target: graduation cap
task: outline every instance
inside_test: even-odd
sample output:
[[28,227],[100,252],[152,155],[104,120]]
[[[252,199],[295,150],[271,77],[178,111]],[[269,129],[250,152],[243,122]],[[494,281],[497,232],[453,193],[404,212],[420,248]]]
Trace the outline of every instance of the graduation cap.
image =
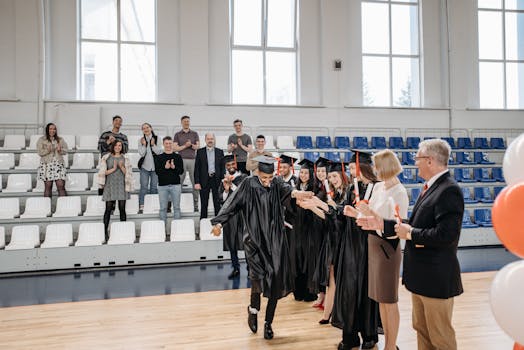
[[315,162],[316,167],[325,167],[327,168],[331,162],[331,161],[323,157],[319,157]]
[[280,157],[280,163],[287,164],[291,165],[292,166],[296,160],[296,159],[290,156],[283,154]]
[[328,172],[341,172],[343,180],[347,179],[346,168],[344,163],[343,161],[341,162],[330,162],[328,170]]
[[235,162],[235,166],[237,166],[236,157],[236,155],[230,154],[224,156],[224,164],[234,161]]
[[315,165],[311,160],[305,158],[297,164],[301,166],[301,169],[314,169]]
[[275,168],[274,164],[276,160],[276,158],[263,155],[254,158],[252,159],[258,162],[258,170],[264,173],[269,174],[273,174]]
[[370,152],[362,151],[354,149],[351,149],[352,152],[354,152],[350,160],[350,163],[356,163],[356,175],[358,178],[361,174],[360,165],[360,163],[372,165],[372,155]]

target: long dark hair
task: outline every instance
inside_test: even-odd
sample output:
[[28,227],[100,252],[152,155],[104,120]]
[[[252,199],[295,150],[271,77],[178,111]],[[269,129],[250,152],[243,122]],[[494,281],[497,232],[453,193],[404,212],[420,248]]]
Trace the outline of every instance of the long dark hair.
[[55,126],[55,135],[54,137],[57,142],[59,142],[59,138],[57,128],[55,124],[53,123],[48,123],[45,128],[45,134],[46,138],[49,142],[53,141],[51,139],[50,133],[49,135],[49,130],[51,126]]
[[[312,190],[315,188],[315,177],[313,173],[313,169],[309,168],[307,168],[309,175],[309,179],[307,182],[307,189],[311,191]],[[296,188],[299,189],[300,189],[300,184],[301,186],[302,182],[299,174]],[[303,169],[305,168],[301,168],[300,171]]]
[[115,150],[114,150],[117,143],[120,143],[122,148],[121,149],[120,154],[125,154],[124,145],[122,141],[120,140],[115,140],[114,142],[110,144],[109,149],[110,153],[113,155],[115,155]]
[[[154,132],[153,128],[152,128],[151,124],[150,124],[146,122],[142,124],[142,126],[144,125],[148,125],[151,129],[151,133],[153,140],[154,138],[155,144],[156,145],[158,145],[158,137]],[[147,142],[146,136],[144,133],[144,140],[145,138]]]
[[360,165],[360,169],[363,177],[364,177],[372,182],[377,182],[378,180],[375,174],[371,165],[366,163],[361,163]]

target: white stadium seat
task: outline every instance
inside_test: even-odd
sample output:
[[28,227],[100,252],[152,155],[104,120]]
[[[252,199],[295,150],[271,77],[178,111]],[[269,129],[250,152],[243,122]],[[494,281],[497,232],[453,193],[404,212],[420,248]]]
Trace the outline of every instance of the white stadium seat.
[[[33,188],[32,192],[40,193],[45,191],[45,186],[44,182],[38,179],[37,178],[35,188]],[[52,190],[53,191],[57,192],[56,182],[53,181]]]
[[143,134],[129,134],[127,135],[128,139],[129,150],[136,150],[138,149],[138,145],[140,141],[140,140],[143,136]]
[[32,150],[36,150],[38,140],[44,135],[31,135],[30,138],[29,146],[25,149]]
[[7,181],[7,185],[3,192],[26,192],[31,190],[32,186],[31,178],[31,174],[10,174]]
[[171,225],[170,241],[195,241],[195,232],[194,223],[193,219],[178,219],[176,220],[172,220]]
[[138,172],[133,172],[133,177],[134,189],[139,190],[140,188],[140,173]]
[[63,196],[57,198],[56,208],[55,213],[51,216],[56,217],[70,217],[77,216],[81,214],[81,196]]
[[101,245],[105,242],[104,224],[98,222],[96,223],[81,223],[79,227],[79,231],[78,238],[74,246],[94,246]]
[[109,245],[130,244],[134,243],[136,238],[135,229],[135,223],[131,221],[126,221],[122,222],[115,222],[111,223],[110,230],[110,235],[109,239],[107,243]]
[[[275,147],[274,141],[274,137],[270,135],[264,135],[266,141],[266,145],[265,148],[270,149],[274,149]],[[253,138],[253,143],[255,143],[256,138],[256,134],[254,140]]]
[[[216,147],[225,150],[227,150],[227,146],[228,137],[230,136],[224,135],[219,135],[215,137],[215,143]],[[205,139],[201,139],[200,141],[200,145],[203,146],[205,146]]]
[[3,147],[3,149],[10,149],[17,150],[24,149],[26,146],[26,140],[25,135],[5,135]]
[[209,218],[205,218],[200,220],[200,240],[218,240],[222,239],[222,236],[214,236],[211,232],[212,226],[211,222]]
[[98,149],[98,143],[99,137],[96,135],[83,135],[78,137],[77,149],[80,150],[94,150]]
[[0,226],[0,248],[4,248],[5,246],[5,228],[2,226]]
[[181,213],[193,213],[194,209],[193,202],[193,195],[190,193],[182,193],[181,196],[180,203]]
[[165,242],[165,236],[166,238],[165,229],[165,223],[161,220],[154,220],[150,221],[143,221],[141,224],[141,229],[139,243],[158,243]]
[[40,163],[40,156],[36,153],[22,153],[21,155],[20,153],[19,165],[14,168],[16,169],[37,169]]
[[133,168],[138,168],[138,162],[140,158],[140,157],[139,153],[127,153],[126,156],[130,161]]
[[67,148],[70,150],[76,149],[74,148],[76,147],[75,136],[73,135],[58,135],[63,138],[67,145]]
[[14,168],[15,164],[15,158],[14,153],[0,153],[0,170],[5,170]]
[[7,250],[32,249],[40,245],[39,225],[24,225],[22,226],[14,226],[12,230],[10,243],[4,248]]
[[105,208],[105,203],[106,202],[102,201],[102,196],[98,196],[94,195],[95,196],[88,196],[87,198],[86,209],[83,215],[84,216],[100,216],[104,214]]
[[19,200],[18,196],[14,198],[0,198],[0,219],[12,219],[20,215]]
[[84,191],[89,187],[88,184],[88,174],[86,173],[68,173],[67,176],[65,187],[66,191]]
[[69,167],[72,169],[93,169],[95,165],[94,164],[94,157],[93,153],[74,153],[73,156],[73,162],[71,166]]
[[24,213],[20,217],[21,219],[34,218],[45,218],[51,214],[51,198],[47,197],[29,197],[26,201]]
[[98,173],[96,172],[92,174],[92,185],[90,189],[90,190],[95,191],[97,191],[99,187],[98,184]]
[[160,209],[159,196],[158,194],[146,194],[145,198],[144,199],[144,205],[143,214],[158,214]]
[[277,148],[282,149],[294,149],[295,147],[293,143],[293,137],[291,136],[277,136]]
[[[138,200],[138,195],[134,194],[132,194],[131,196],[130,194],[130,199],[126,201],[126,215],[134,215],[138,214],[139,207]],[[114,215],[118,215],[119,214],[118,203],[118,201],[115,205]]]
[[41,245],[41,248],[48,248],[67,247],[73,244],[73,232],[71,224],[51,224],[46,227],[46,232],[44,241]]

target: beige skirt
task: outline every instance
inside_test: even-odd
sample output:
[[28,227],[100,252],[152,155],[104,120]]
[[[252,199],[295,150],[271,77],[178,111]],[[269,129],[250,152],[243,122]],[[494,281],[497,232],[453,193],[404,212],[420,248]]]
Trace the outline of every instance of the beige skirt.
[[400,274],[401,252],[400,242],[395,249],[385,240],[369,233],[368,238],[368,294],[370,298],[380,303],[394,303],[398,302],[398,293]]

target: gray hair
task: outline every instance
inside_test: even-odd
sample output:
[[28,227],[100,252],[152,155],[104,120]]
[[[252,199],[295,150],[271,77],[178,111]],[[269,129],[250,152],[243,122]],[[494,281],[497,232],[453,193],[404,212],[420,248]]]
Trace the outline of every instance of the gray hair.
[[419,145],[419,150],[423,153],[434,158],[437,162],[445,166],[449,165],[448,164],[449,158],[451,152],[451,148],[449,144],[445,140],[439,139],[430,139],[422,141]]
[[215,139],[215,137],[214,133],[209,132],[205,134],[205,138],[209,137],[208,136],[208,135],[214,138],[212,139]]

